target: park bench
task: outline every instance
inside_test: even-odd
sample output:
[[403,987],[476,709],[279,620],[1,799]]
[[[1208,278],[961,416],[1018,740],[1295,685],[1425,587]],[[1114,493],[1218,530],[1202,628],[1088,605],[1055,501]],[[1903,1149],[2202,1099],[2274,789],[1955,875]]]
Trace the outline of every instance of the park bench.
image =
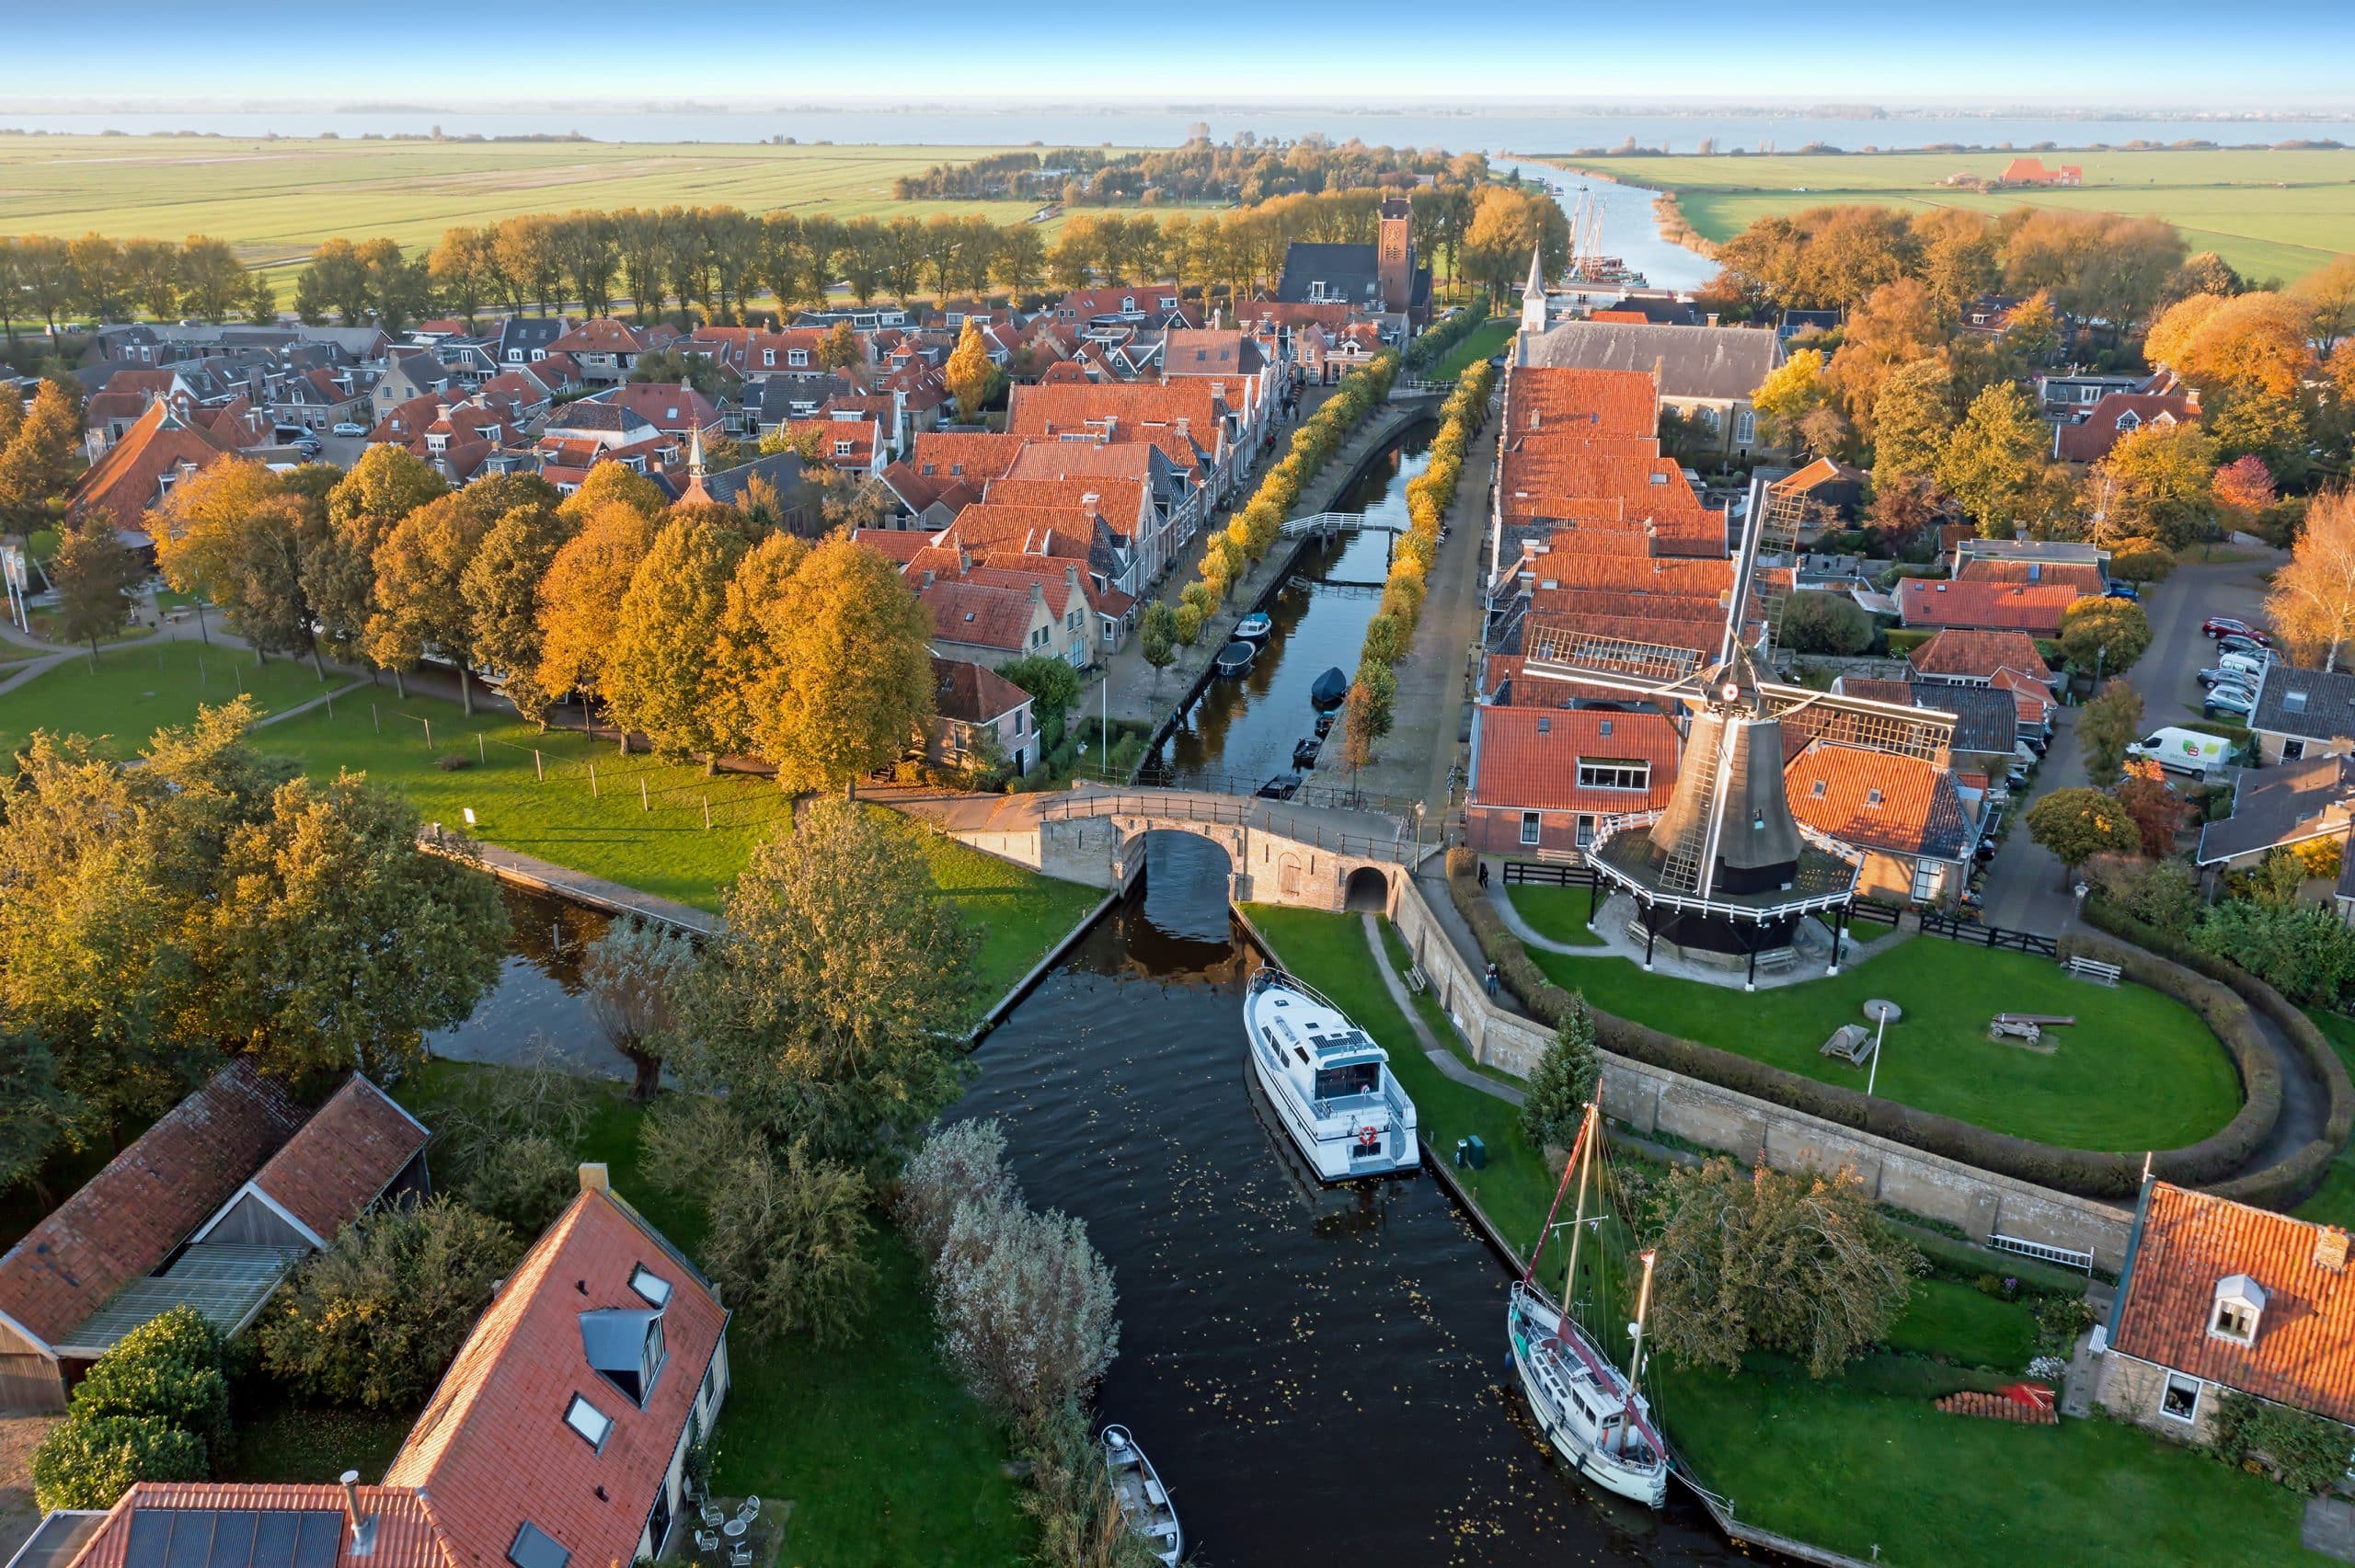
[[1843,1059],[1858,1066],[1864,1065],[1875,1048],[1871,1033],[1860,1024],[1841,1025],[1820,1048],[1820,1054]]
[[2120,966],[2082,956],[2074,956],[2067,960],[2066,969],[2074,978],[2115,987],[2120,983],[2122,972]]
[[1782,972],[1797,967],[1798,957],[1797,951],[1789,945],[1758,952],[1755,964],[1761,971]]
[[1415,994],[1421,994],[1429,989],[1428,977],[1419,965],[1410,965],[1405,975],[1405,981],[1410,991]]

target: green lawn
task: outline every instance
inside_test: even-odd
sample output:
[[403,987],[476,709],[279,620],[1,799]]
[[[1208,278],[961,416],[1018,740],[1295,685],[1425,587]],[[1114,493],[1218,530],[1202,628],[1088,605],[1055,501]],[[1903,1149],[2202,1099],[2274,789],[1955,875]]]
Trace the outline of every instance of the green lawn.
[[[1670,1433],[1706,1484],[1734,1498],[1739,1517],[1868,1560],[1877,1542],[1882,1562],[2005,1568],[2024,1561],[2131,1564],[2299,1561],[2300,1502],[2292,1494],[2108,1421],[2071,1421],[2053,1430],[1941,1415],[1928,1402],[1945,1392],[2012,1381],[2034,1351],[2028,1306],[1987,1297],[1959,1278],[1923,1279],[1890,1334],[1890,1350],[1857,1362],[1842,1379],[1818,1383],[1782,1357],[1755,1356],[1740,1379],[1654,1365],[1654,1397]],[[1424,1059],[1366,947],[1359,917],[1254,905],[1246,912],[1289,967],[1323,990],[1382,1044],[1417,1107],[1426,1145],[1442,1154],[1467,1131],[1488,1141],[1488,1169],[1457,1173],[1478,1204],[1509,1236],[1523,1245],[1541,1227],[1557,1182],[1519,1133],[1513,1108],[1441,1076]],[[1404,955],[1391,939],[1394,968]]]
[[[2346,1227],[2355,1227],[2355,1146],[2341,1149],[2329,1165],[2324,1183],[2315,1195],[2294,1211],[2298,1218]],[[2355,1019],[2320,1009],[2308,1008],[2307,1013],[2351,1070],[2355,1070]]]
[[[1644,971],[1631,960],[1530,953],[1541,968],[1565,988],[1582,988],[1594,1006],[1608,1013],[1828,1082],[1863,1089],[1866,1070],[1820,1054],[1821,1044],[1842,1024],[1863,1021],[1863,1001],[1889,998],[1903,1008],[1903,1020],[1890,1026],[1876,1092],[1912,1105],[2007,1133],[2069,1147],[2127,1151],[2182,1147],[2217,1131],[2241,1103],[2237,1076],[2220,1042],[2187,1007],[2155,991],[2129,984],[2112,990],[2072,979],[2051,961],[1917,935],[1833,977],[1749,994]],[[2076,1016],[2078,1024],[2051,1031],[2059,1048],[2050,1056],[1986,1038],[1987,1023],[2001,1011]]]
[[[713,911],[759,841],[790,825],[792,798],[768,780],[742,774],[706,775],[699,765],[667,763],[567,729],[541,733],[512,714],[480,712],[468,719],[455,703],[417,696],[402,703],[380,686],[279,725],[253,731],[256,746],[294,758],[317,777],[349,768],[400,788],[428,819],[460,827],[466,808],[476,811],[475,837],[675,901]],[[1046,877],[980,853],[893,813],[891,817],[924,846],[940,888],[961,905],[983,934],[983,948],[974,969],[983,1008],[1017,980],[1102,897],[1097,890]],[[438,765],[444,757],[466,762],[454,771]]]
[[357,1469],[369,1482],[380,1479],[413,1425],[417,1411],[385,1413],[304,1408],[289,1402],[281,1390],[260,1373],[240,1379],[234,1386],[233,1419],[236,1441],[233,1459],[220,1470],[215,1479],[235,1482],[326,1483],[337,1481],[345,1470]]
[[[995,1566],[1021,1561],[1033,1541],[1016,1483],[1001,1473],[1005,1440],[938,1356],[934,1322],[914,1255],[879,1221],[870,1250],[879,1272],[858,1339],[827,1350],[799,1340],[766,1345],[738,1335],[729,1345],[733,1382],[715,1439],[715,1492],[796,1504],[779,1567],[890,1568],[908,1562]],[[649,1187],[638,1173],[639,1113],[616,1087],[600,1088],[605,1101],[584,1138],[583,1158],[607,1162],[615,1188],[692,1257],[702,1246],[703,1219],[696,1208]],[[400,1098],[431,1126],[434,1108],[493,1069],[434,1062],[405,1087]]]
[[1524,921],[1539,933],[1568,946],[1599,947],[1606,945],[1601,937],[1587,928],[1588,891],[1575,888],[1513,886],[1499,889]]
[[1840,155],[1580,158],[1576,164],[1640,186],[1675,191],[1683,217],[1702,236],[1721,242],[1760,217],[1834,203],[1863,201],[1914,209],[1952,205],[1997,214],[2024,205],[2157,216],[2176,224],[2193,251],[2212,249],[2251,279],[2295,280],[2355,246],[2355,150],[2233,150],[2039,153],[2046,166],[2082,165],[2085,184],[2074,189],[2006,189],[1982,194],[1941,183],[1959,172],[1992,178],[2010,161],[2011,153],[1891,153]]
[[1511,342],[1518,328],[1518,318],[1498,317],[1486,322],[1475,329],[1451,351],[1424,372],[1425,379],[1443,381],[1457,377],[1475,363],[1499,354]]
[[98,654],[96,667],[84,656],[49,670],[0,699],[0,746],[13,752],[37,729],[108,738],[101,749],[113,756],[129,756],[144,745],[158,727],[183,726],[194,718],[200,706],[232,702],[241,690],[253,695],[266,713],[312,699],[343,682],[332,674],[324,687],[308,664],[278,658],[258,666],[250,653],[190,641],[109,647]]

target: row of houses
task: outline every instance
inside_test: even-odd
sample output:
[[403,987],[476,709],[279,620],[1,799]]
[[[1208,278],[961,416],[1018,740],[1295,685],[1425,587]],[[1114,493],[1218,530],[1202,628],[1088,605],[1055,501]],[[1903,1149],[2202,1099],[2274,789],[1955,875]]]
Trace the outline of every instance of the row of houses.
[[[49,1514],[13,1561],[40,1568],[155,1568],[270,1561],[327,1568],[351,1561],[418,1568],[505,1562],[524,1568],[651,1561],[669,1548],[685,1516],[689,1454],[710,1436],[729,1385],[726,1310],[716,1286],[612,1187],[603,1165],[580,1166],[579,1193],[500,1284],[378,1484],[217,1483],[139,1482],[108,1509]],[[178,1305],[192,1306],[232,1337],[243,1333],[295,1265],[373,1206],[419,1200],[429,1191],[425,1128],[373,1084],[357,1076],[309,1113],[241,1058],[190,1095],[0,1258],[0,1413],[54,1412],[92,1359],[131,1329]]]

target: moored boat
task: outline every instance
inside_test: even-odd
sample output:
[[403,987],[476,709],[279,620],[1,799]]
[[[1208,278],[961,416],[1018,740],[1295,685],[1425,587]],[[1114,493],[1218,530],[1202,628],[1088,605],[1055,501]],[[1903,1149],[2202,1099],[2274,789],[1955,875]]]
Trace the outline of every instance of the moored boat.
[[1332,1182],[1415,1169],[1420,1159],[1416,1110],[1388,1067],[1387,1053],[1327,999],[1271,964],[1254,974],[1244,1002],[1247,1045],[1257,1081],[1318,1179]]
[[1311,689],[1311,703],[1319,709],[1338,708],[1346,699],[1350,683],[1348,674],[1338,667],[1331,667],[1317,677]]
[[1272,633],[1272,620],[1266,612],[1255,612],[1243,617],[1235,627],[1233,635],[1238,639],[1258,643],[1266,640]]
[[1574,1177],[1578,1185],[1578,1207],[1571,1225],[1564,1303],[1574,1301],[1599,1130],[1597,1109],[1591,1104],[1524,1275],[1512,1288],[1507,1316],[1511,1358],[1524,1394],[1546,1439],[1575,1469],[1605,1489],[1658,1509],[1664,1505],[1669,1468],[1666,1445],[1638,1389],[1654,1253],[1639,1254],[1643,1268],[1627,1370],[1624,1373],[1606,1356],[1566,1305],[1556,1305],[1533,1280],[1537,1260]]
[[1182,1553],[1182,1535],[1176,1512],[1151,1463],[1124,1425],[1110,1425],[1100,1435],[1109,1477],[1132,1530],[1150,1541],[1155,1556],[1163,1564],[1175,1565]]
[[1231,678],[1244,673],[1249,667],[1258,651],[1255,644],[1238,639],[1226,644],[1215,658],[1214,666],[1219,676]]

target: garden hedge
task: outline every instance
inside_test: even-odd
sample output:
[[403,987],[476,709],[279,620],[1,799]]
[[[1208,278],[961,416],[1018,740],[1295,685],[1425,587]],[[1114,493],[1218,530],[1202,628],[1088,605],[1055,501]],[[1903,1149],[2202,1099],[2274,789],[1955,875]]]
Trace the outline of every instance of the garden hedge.
[[2215,1184],[2209,1189],[2220,1196],[2262,1207],[2287,1210],[2313,1196],[2325,1180],[2329,1164],[2345,1150],[2355,1128],[2355,1080],[2322,1032],[2303,1012],[2260,978],[2132,918],[2097,894],[2085,900],[2085,919],[2104,930],[2139,944],[2230,988],[2278,1026],[2325,1085],[2327,1103],[2324,1130],[2284,1159],[2263,1170]]
[[[2074,1195],[2101,1199],[2131,1198],[2139,1189],[2143,1155],[2076,1150],[2018,1138],[1813,1079],[1594,1010],[1598,1038],[1605,1050],[1990,1172]],[[2123,944],[2075,937],[2087,956],[2120,964],[2130,979],[2185,1002],[2214,1030],[2243,1079],[2245,1104],[2224,1128],[2196,1144],[2152,1155],[2154,1172],[2183,1184],[2211,1184],[2246,1162],[2280,1120],[2282,1090],[2270,1051],[2249,1014],[2253,1001],[2235,994],[2228,980]],[[1569,994],[1544,975],[1476,885],[1470,852],[1452,852],[1448,863],[1449,893],[1486,955],[1534,1016],[1548,1024],[1557,1023]]]

